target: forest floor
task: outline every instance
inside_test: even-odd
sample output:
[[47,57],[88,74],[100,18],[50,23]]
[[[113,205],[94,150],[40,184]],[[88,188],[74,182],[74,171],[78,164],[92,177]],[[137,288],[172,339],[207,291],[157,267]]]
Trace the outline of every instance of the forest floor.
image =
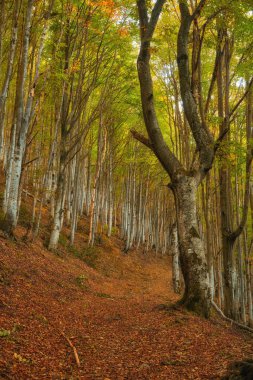
[[[27,243],[21,239],[24,229],[20,228],[18,242],[13,242],[0,236],[0,379],[27,379],[67,380],[88,379],[92,380],[155,379],[179,380],[192,379],[218,379],[226,372],[227,364],[236,360],[253,356],[252,336],[227,324],[214,315],[210,320],[205,320],[183,310],[164,306],[177,301],[171,287],[171,273],[169,259],[163,258],[153,258],[140,252],[131,252],[127,255],[123,254],[121,241],[116,238],[110,240],[104,237],[98,248],[82,250],[81,246],[70,251],[66,247],[66,239],[61,236],[61,246],[57,254],[48,252],[44,247],[42,240]],[[82,233],[78,233],[80,245]]]

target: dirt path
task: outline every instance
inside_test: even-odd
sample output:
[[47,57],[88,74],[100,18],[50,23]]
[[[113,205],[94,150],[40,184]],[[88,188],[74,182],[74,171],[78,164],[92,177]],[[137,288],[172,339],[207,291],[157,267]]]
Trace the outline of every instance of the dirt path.
[[[170,277],[169,264],[163,260],[154,261],[136,257],[122,257],[121,252],[107,253],[111,257],[100,265],[100,273],[88,267],[82,261],[72,258],[60,258],[46,251],[39,245],[19,245],[0,239],[0,334],[5,335],[0,338],[0,379],[15,379],[19,380],[38,379],[96,380],[151,379],[183,380],[190,379],[217,379],[225,372],[227,363],[245,357],[252,356],[252,338],[217,319],[206,321],[182,310],[164,309],[163,305],[176,299],[169,287]],[[72,348],[66,338],[75,346],[80,360],[80,368],[78,368]]]

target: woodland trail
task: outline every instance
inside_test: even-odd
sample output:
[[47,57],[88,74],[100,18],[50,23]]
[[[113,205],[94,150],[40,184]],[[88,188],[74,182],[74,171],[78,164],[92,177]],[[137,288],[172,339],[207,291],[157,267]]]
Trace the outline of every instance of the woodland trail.
[[[90,268],[80,260],[65,254],[56,256],[44,249],[41,243],[27,244],[0,239],[0,334],[1,353],[0,360],[0,379],[53,379],[83,380],[164,379],[170,380],[203,379],[219,379],[226,371],[227,363],[247,357],[252,356],[252,338],[247,334],[233,328],[214,316],[209,322],[179,309],[167,308],[164,305],[176,300],[170,288],[170,267],[168,261],[160,259],[153,259],[133,254],[124,257],[118,247],[108,245],[104,248],[97,270]],[[71,344],[75,347],[80,363],[79,368]]]

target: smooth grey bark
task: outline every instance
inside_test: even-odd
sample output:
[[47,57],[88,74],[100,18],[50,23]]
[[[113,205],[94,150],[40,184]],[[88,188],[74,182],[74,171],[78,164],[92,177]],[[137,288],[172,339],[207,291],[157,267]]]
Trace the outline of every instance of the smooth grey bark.
[[26,114],[24,108],[25,86],[27,75],[28,57],[30,37],[30,33],[32,14],[33,0],[28,0],[26,11],[23,40],[23,44],[17,81],[17,86],[15,102],[14,119],[11,134],[15,134],[15,140],[13,137],[12,141],[15,145],[9,148],[14,151],[13,155],[13,159],[8,168],[9,172],[6,179],[9,181],[8,187],[10,191],[6,195],[6,209],[4,227],[7,233],[12,234],[13,229],[17,225],[19,205],[19,190],[22,166],[22,162],[25,151],[27,128],[27,123]]
[[180,264],[184,278],[185,286],[184,294],[181,302],[189,309],[208,317],[210,310],[211,294],[209,282],[208,268],[206,260],[206,254],[204,244],[199,232],[197,214],[197,193],[198,183],[194,177],[184,176],[177,183],[173,183],[172,190],[174,195],[176,207],[180,257]]
[[55,202],[54,213],[53,224],[50,236],[50,240],[49,242],[48,249],[53,251],[57,248],[61,229],[62,227],[62,223],[64,211],[64,196],[65,182],[64,169],[61,167],[59,171],[57,182],[57,187],[55,197]]
[[179,251],[178,233],[177,228],[177,223],[172,224],[171,233],[171,240],[172,260],[172,274],[173,288],[175,293],[180,294],[181,287],[180,278],[180,272]]

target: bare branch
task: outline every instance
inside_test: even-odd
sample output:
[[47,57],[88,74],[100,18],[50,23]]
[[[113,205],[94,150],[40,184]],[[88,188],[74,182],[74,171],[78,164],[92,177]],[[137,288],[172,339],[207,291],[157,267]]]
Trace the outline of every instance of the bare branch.
[[22,168],[26,167],[32,163],[40,158],[41,157],[36,157],[26,162],[22,165]]
[[196,17],[198,17],[202,10],[206,2],[206,0],[201,0],[193,13],[191,17],[193,21]]
[[[227,128],[223,129],[216,141],[214,145],[214,148],[215,152],[218,150],[221,144],[221,143],[227,134],[230,130],[230,123],[229,126]],[[225,117],[223,121],[223,126],[227,124],[227,121]]]
[[132,130],[130,131],[133,137],[147,147],[153,151],[153,146],[151,141],[146,137],[135,130],[134,129],[130,129]]
[[242,96],[230,112],[229,117],[231,118],[232,116],[238,108],[247,95],[252,85],[253,81],[253,77],[252,77],[248,85],[246,90]]
[[242,102],[245,98],[249,92],[253,83],[253,77],[252,77],[248,85],[246,90],[242,96],[230,112],[229,115],[229,120],[226,119],[225,117],[222,123],[224,125],[222,126],[227,125],[229,126],[223,130],[222,131],[215,143],[214,148],[215,151],[217,151],[222,141],[230,130],[231,118]]

